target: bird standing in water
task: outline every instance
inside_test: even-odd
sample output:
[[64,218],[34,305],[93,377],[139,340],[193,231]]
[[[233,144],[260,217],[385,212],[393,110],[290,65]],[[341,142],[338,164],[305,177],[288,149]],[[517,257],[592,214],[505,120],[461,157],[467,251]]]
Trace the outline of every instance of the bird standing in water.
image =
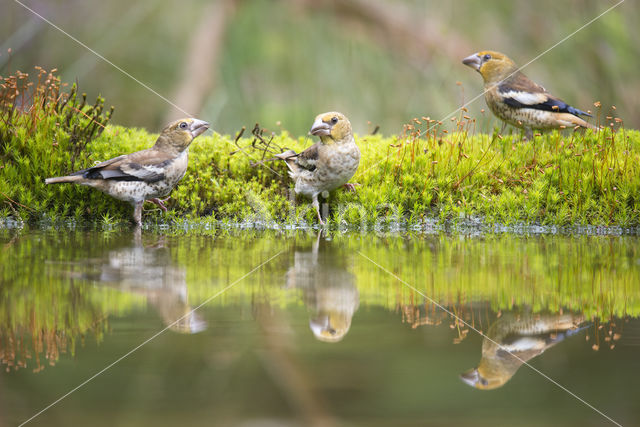
[[526,135],[529,140],[533,135],[532,129],[560,129],[566,127],[580,127],[598,130],[579,116],[592,116],[588,113],[573,107],[547,92],[545,88],[537,84],[519,71],[515,63],[504,54],[493,51],[482,51],[466,57],[462,62],[466,65],[478,71],[484,79],[485,99],[488,106],[495,115],[503,121],[519,128],[525,129]]
[[311,199],[319,220],[320,224],[324,225],[319,206],[318,197],[321,193],[331,191],[337,187],[344,186],[353,191],[355,185],[347,182],[353,176],[359,164],[360,152],[355,142],[349,120],[342,114],[338,112],[327,112],[317,116],[310,130],[310,135],[320,136],[320,141],[300,153],[295,153],[292,149],[275,156],[285,161],[289,169],[289,174],[294,181],[296,194],[302,194]]
[[49,178],[45,179],[45,184],[64,183],[72,183],[90,186],[99,190],[117,199],[131,203],[134,207],[133,219],[136,225],[141,226],[142,204],[147,200],[156,203],[165,213],[167,209],[160,198],[168,195],[184,175],[188,164],[188,148],[193,140],[209,128],[209,124],[201,120],[186,118],[172,122],[163,129],[153,147],[144,150],[121,156],[102,162],[95,166],[75,172],[67,176]]

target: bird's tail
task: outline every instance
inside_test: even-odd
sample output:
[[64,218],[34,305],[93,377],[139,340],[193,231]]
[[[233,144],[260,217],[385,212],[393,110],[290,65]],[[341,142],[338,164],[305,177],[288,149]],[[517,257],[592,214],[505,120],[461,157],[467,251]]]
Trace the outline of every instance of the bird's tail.
[[299,168],[296,162],[296,157],[299,155],[292,150],[288,150],[284,152],[274,156],[277,158],[285,161],[290,171],[290,174],[298,172]]
[[582,127],[596,131],[600,130],[599,129],[598,127],[587,122],[585,120],[579,119],[580,123],[578,125]]
[[53,177],[45,179],[45,184],[69,183],[78,183],[85,180],[86,179],[82,176],[78,175],[72,175],[68,176],[58,177]]
[[570,125],[582,127],[587,129],[591,129],[595,131],[596,131],[600,130],[595,126],[589,123],[583,119],[575,115],[571,114],[566,116],[566,120],[572,124]]
[[577,108],[571,106],[567,106],[567,111],[572,114],[578,116],[584,116],[591,117],[593,116],[589,113],[581,110]]

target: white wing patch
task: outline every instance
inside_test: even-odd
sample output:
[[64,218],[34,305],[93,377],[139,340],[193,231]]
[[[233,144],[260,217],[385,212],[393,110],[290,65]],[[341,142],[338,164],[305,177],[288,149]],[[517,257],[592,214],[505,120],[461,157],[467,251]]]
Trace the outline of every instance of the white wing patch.
[[155,181],[163,178],[166,171],[166,167],[160,167],[153,165],[141,165],[133,163],[134,164],[124,164],[120,167],[123,172],[130,175],[134,176],[143,180],[151,181]]
[[543,93],[537,93],[525,92],[510,90],[511,91],[501,92],[504,97],[512,99],[524,105],[532,105],[541,104],[547,101],[548,99],[547,95]]
[[511,352],[521,352],[535,350],[542,350],[545,348],[545,344],[544,340],[533,337],[522,337],[513,342],[508,345],[504,345],[502,346]]

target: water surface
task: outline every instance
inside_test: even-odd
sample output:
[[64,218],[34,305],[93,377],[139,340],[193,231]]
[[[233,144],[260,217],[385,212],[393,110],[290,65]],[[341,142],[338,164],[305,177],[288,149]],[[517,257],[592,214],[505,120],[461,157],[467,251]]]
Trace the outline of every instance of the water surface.
[[345,234],[335,232],[213,231],[201,233],[126,231],[12,230],[0,230],[0,352],[4,372],[0,373],[0,425],[19,425],[105,368],[111,367],[30,421],[29,425],[63,426],[218,425],[337,425],[613,425],[606,416],[623,425],[640,425],[640,319],[640,240],[636,237],[569,236]]

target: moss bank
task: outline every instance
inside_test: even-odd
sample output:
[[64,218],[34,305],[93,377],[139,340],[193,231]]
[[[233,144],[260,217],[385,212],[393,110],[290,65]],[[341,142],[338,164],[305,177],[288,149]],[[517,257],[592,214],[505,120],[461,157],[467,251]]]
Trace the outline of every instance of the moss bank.
[[[354,195],[341,189],[331,194],[328,205],[332,224],[362,225],[393,221],[418,224],[425,220],[452,221],[473,218],[492,224],[597,225],[632,227],[640,225],[640,132],[623,128],[618,118],[598,116],[596,120],[606,128],[597,134],[567,130],[536,135],[532,141],[523,141],[519,134],[505,136],[475,132],[476,120],[465,116],[446,124],[425,118],[413,120],[402,135],[387,137],[372,135],[356,137],[362,153],[361,164],[352,181],[362,184]],[[74,89],[67,95],[61,97],[59,80],[41,70],[31,99],[27,102],[3,92],[0,127],[0,217],[12,217],[28,221],[65,218],[109,222],[129,221],[131,206],[89,188],[71,185],[45,186],[45,177],[63,175],[112,157],[152,146],[157,136],[144,130],[106,125],[112,113],[103,114],[104,100],[100,99],[92,106],[77,97]],[[189,170],[172,195],[169,214],[164,216],[149,204],[143,218],[147,223],[207,217],[214,220],[287,224],[316,223],[314,213],[307,200],[295,197],[284,164],[277,162],[254,163],[286,148],[301,150],[313,142],[310,138],[264,133],[241,138],[216,134],[198,137],[191,147]],[[24,74],[3,79],[28,94]],[[263,151],[268,142],[269,153]]]
[[[355,195],[339,189],[331,195],[329,203],[331,219],[334,223],[360,224],[381,221],[406,221],[416,223],[429,218],[444,220],[478,217],[489,223],[566,225],[570,224],[636,226],[640,223],[640,169],[640,135],[638,131],[622,130],[614,133],[608,130],[599,134],[558,132],[537,136],[532,142],[521,142],[518,136],[503,136],[460,132],[420,138],[369,136],[357,137],[362,153],[362,162],[353,180],[361,184]],[[315,223],[307,200],[292,198],[291,187],[284,165],[274,162],[252,166],[263,154],[251,146],[252,138],[242,138],[235,143],[229,135],[200,136],[191,147],[189,171],[172,194],[169,217],[192,218],[211,215],[218,220],[262,221],[295,224],[303,222]],[[27,151],[18,158],[3,155],[0,174],[3,202],[0,216],[17,216],[26,220],[71,216],[77,219],[127,221],[130,214],[130,206],[91,189],[72,185],[44,186],[44,178],[70,172],[69,145],[49,136],[51,123],[43,123],[41,132],[25,140]],[[150,146],[157,136],[142,130],[109,125],[104,133],[87,146],[88,154],[75,168],[88,166],[97,161]],[[300,150],[312,142],[307,138],[293,138],[281,133],[272,139],[279,146]],[[148,205],[144,221],[164,221],[164,217]]]

